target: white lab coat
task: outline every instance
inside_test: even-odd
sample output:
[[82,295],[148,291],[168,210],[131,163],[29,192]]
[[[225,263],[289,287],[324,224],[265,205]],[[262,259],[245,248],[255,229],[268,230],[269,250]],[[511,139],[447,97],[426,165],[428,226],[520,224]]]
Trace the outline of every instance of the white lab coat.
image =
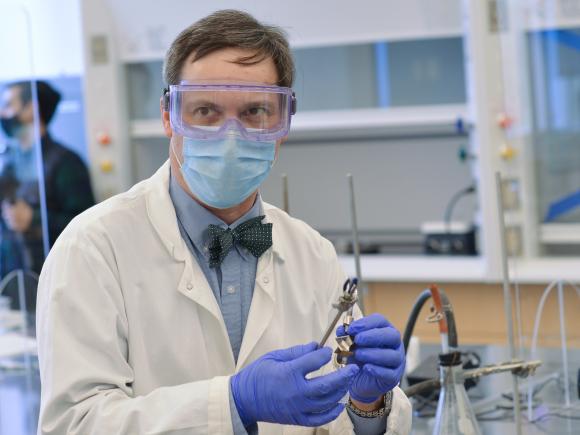
[[[190,253],[179,232],[174,209],[168,192],[169,166],[167,162],[149,179],[83,213],[68,226],[54,246],[42,271],[38,292],[37,329],[42,387],[39,433],[64,435],[171,434],[232,434],[229,400],[229,376],[269,351],[320,339],[333,314],[331,305],[336,299],[344,278],[332,245],[307,225],[271,205],[263,204],[267,222],[273,222],[273,246],[259,258],[253,299],[237,365],[234,360],[225,324],[218,305],[202,271]],[[303,433],[352,433],[352,423],[344,411],[339,418],[324,428],[315,429],[259,423],[260,434]],[[401,390],[396,388],[387,434],[406,434],[410,432],[411,406]]]

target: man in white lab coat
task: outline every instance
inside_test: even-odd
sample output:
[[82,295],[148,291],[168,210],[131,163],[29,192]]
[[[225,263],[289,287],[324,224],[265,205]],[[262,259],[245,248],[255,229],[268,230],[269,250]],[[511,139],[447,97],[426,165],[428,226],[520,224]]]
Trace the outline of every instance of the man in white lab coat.
[[[162,123],[170,142],[170,159],[149,179],[85,212],[71,223],[54,246],[44,266],[39,287],[37,329],[42,388],[39,434],[149,434],[310,433],[409,434],[412,410],[403,392],[397,387],[404,369],[404,356],[399,334],[381,314],[356,319],[347,330],[357,345],[345,369],[331,370],[331,350],[315,346],[335,314],[332,305],[340,294],[345,278],[331,244],[307,225],[261,200],[257,189],[267,175],[288,132],[296,102],[292,92],[293,66],[287,41],[277,28],[262,25],[246,13],[222,10],[195,23],[179,35],[168,51],[163,73],[169,86],[161,101]],[[348,391],[350,398],[346,406],[340,400]]]

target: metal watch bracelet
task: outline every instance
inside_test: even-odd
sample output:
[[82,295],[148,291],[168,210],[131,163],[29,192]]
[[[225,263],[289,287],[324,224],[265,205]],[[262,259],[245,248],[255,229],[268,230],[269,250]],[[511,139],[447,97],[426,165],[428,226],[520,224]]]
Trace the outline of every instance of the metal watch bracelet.
[[388,417],[391,411],[392,405],[393,391],[391,390],[384,395],[384,406],[377,410],[371,411],[364,411],[357,408],[352,402],[350,397],[347,404],[348,409],[356,415],[365,418],[371,418],[384,417],[382,416]]

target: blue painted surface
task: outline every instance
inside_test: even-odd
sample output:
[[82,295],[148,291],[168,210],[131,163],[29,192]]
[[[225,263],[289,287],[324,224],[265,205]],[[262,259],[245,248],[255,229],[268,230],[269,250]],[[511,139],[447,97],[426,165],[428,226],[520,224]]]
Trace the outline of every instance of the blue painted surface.
[[384,42],[374,44],[375,52],[376,78],[377,88],[379,107],[385,108],[390,106],[389,69],[388,44]]
[[550,204],[548,211],[545,218],[545,222],[550,222],[554,221],[560,217],[580,207],[580,189],[578,191],[572,194],[566,196]]
[[546,40],[555,42],[563,45],[573,49],[580,50],[580,36],[577,32],[568,30],[564,30],[552,29],[553,30],[548,30],[537,32],[538,35]]

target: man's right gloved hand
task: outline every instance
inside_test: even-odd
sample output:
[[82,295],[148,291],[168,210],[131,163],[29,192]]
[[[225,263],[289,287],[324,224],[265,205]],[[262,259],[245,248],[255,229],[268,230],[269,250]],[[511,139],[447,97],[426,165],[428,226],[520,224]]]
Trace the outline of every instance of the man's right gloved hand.
[[332,354],[331,348],[317,349],[317,344],[313,342],[308,344],[275,351],[266,354],[233,376],[230,382],[231,390],[240,418],[246,427],[260,421],[266,422],[314,427],[320,426],[330,422],[337,418],[344,408],[343,404],[337,403],[347,392],[359,368],[354,364],[326,375],[306,380],[306,374],[317,370],[330,361]]

